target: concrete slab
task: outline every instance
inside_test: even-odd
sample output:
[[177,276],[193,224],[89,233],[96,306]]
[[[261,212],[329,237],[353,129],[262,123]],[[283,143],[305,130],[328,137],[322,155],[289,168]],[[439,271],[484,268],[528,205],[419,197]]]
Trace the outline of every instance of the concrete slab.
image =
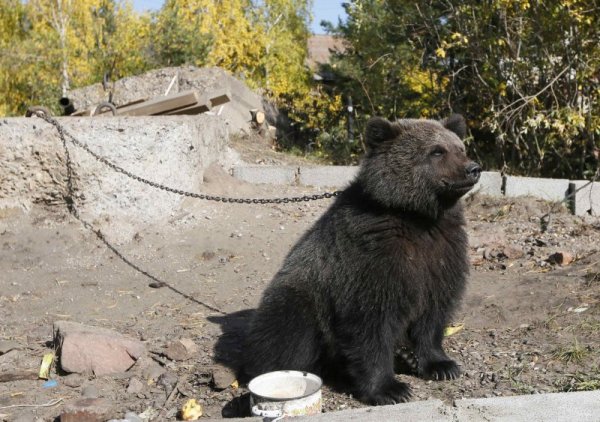
[[505,397],[500,397],[485,399],[462,399],[455,402],[457,410],[457,420],[462,421],[526,422],[547,422],[600,421],[600,391],[589,391],[591,392],[558,393]]
[[238,166],[233,168],[233,172],[232,175],[236,178],[250,183],[261,184],[293,184],[297,182],[298,169],[297,167],[289,166]]
[[[412,422],[448,422],[452,421],[469,422],[482,422],[486,421],[503,422],[557,422],[590,421],[600,422],[600,390],[587,392],[555,393],[491,398],[455,400],[455,406],[449,406],[437,399],[388,406],[370,407],[325,413],[315,416],[294,418],[295,421],[336,422],[356,421],[365,422],[395,421]],[[251,418],[237,418],[228,420],[242,422],[260,422],[262,418],[255,417]]]
[[591,215],[596,217],[600,216],[600,182],[592,182],[585,180],[581,181],[571,181],[569,189],[569,192],[573,192],[577,191],[575,194],[575,198],[573,202],[574,208],[574,213],[577,215]]
[[317,167],[300,167],[299,172],[299,183],[303,185],[319,187],[345,187],[356,177],[359,167],[357,166],[321,166]]
[[454,420],[452,416],[449,408],[444,405],[442,401],[436,399],[395,405],[371,407],[326,413],[310,417],[301,417],[297,418],[298,422],[306,421],[335,422],[344,422],[348,421],[367,422],[397,421],[408,422],[450,422]]
[[[327,421],[340,422],[352,421],[361,422],[374,422],[391,421],[414,422],[450,422],[454,421],[452,414],[452,408],[444,405],[443,402],[437,399],[421,401],[395,405],[371,407],[360,408],[319,414],[314,416],[294,417],[293,420],[299,422],[323,422]],[[249,418],[236,418],[227,420],[234,422],[263,422],[267,420],[257,417]],[[208,419],[211,421],[217,421],[217,419]]]
[[564,199],[567,194],[569,187],[569,180],[565,179],[548,179],[527,177],[507,176],[505,183],[505,195],[508,197],[531,196],[550,201],[560,201]]
[[503,180],[502,176],[500,172],[482,172],[479,182],[478,182],[470,193],[470,195],[476,194],[478,193],[497,197],[502,196],[502,188]]

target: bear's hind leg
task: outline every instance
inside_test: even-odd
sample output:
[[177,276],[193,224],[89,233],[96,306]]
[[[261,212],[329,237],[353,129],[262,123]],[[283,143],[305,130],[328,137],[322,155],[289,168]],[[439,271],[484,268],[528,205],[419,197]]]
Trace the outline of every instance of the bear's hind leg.
[[405,402],[409,401],[412,395],[411,389],[409,385],[396,379],[394,372],[394,348],[391,342],[391,336],[373,329],[366,329],[358,333],[348,333],[339,340],[339,352],[343,357],[345,373],[349,378],[351,385],[350,389],[359,400],[372,405],[384,405]]
[[322,341],[312,304],[297,292],[281,290],[277,292],[272,292],[268,299],[257,311],[252,323],[246,340],[247,352],[244,367],[244,372],[249,378],[268,372],[278,370],[295,370],[311,372],[319,375],[320,370],[322,347]]

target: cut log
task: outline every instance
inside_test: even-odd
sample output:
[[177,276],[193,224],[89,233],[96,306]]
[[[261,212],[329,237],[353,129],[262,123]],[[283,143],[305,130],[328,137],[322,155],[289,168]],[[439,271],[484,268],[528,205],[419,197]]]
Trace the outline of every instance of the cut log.
[[251,110],[250,110],[252,121],[258,125],[262,125],[264,123],[265,119],[265,113],[259,110],[255,109]]

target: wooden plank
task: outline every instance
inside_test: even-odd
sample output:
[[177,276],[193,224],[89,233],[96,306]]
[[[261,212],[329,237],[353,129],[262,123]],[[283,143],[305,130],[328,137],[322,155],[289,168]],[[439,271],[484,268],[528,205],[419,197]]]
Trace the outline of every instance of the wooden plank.
[[225,92],[216,93],[211,95],[210,98],[210,103],[212,107],[214,107],[227,103],[231,101],[231,96],[228,92],[224,91]]
[[201,96],[201,98],[196,105],[168,112],[165,114],[172,115],[194,115],[203,113],[209,111],[213,107],[219,105],[224,104],[230,101],[229,95],[227,91],[223,90],[210,94]]
[[210,105],[203,103],[198,103],[198,104],[188,107],[171,111],[163,114],[168,115],[193,115],[200,114],[206,112],[210,110]]
[[178,109],[167,112],[166,115],[194,115],[203,113],[209,111],[211,107],[210,104],[205,95],[201,96],[197,95],[199,101],[194,105]]
[[171,111],[195,105],[199,102],[198,94],[194,91],[188,91],[163,97],[156,97],[151,100],[138,104],[122,108],[117,110],[117,115],[136,116],[143,116],[164,114]]

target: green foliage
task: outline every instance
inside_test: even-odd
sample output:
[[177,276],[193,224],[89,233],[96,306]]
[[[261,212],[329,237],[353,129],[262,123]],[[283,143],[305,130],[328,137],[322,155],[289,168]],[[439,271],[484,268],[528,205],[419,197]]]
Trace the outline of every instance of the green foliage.
[[363,115],[378,114],[388,117],[440,117],[453,110],[467,115],[474,137],[469,149],[489,168],[503,169],[509,172],[561,177],[591,177],[597,169],[600,146],[600,117],[597,110],[600,93],[598,82],[600,55],[600,7],[595,0],[541,1],[530,0],[450,1],[352,0],[347,6],[349,20],[334,30],[350,42],[349,52],[337,58],[335,66],[345,90],[352,93]]
[[184,64],[205,65],[212,39],[210,35],[201,33],[199,29],[202,15],[199,8],[194,8],[187,2],[176,0],[167,0],[156,16],[156,20],[153,26],[152,45],[154,52],[153,58],[157,65],[178,66]]
[[44,105],[58,112],[58,99],[70,89],[100,81],[106,72],[117,77],[139,72],[148,69],[148,61],[143,58],[149,34],[149,18],[135,14],[129,3],[112,0],[32,0],[24,2],[17,0],[0,0],[0,43],[3,53],[0,57],[0,115],[22,115],[29,105]]

